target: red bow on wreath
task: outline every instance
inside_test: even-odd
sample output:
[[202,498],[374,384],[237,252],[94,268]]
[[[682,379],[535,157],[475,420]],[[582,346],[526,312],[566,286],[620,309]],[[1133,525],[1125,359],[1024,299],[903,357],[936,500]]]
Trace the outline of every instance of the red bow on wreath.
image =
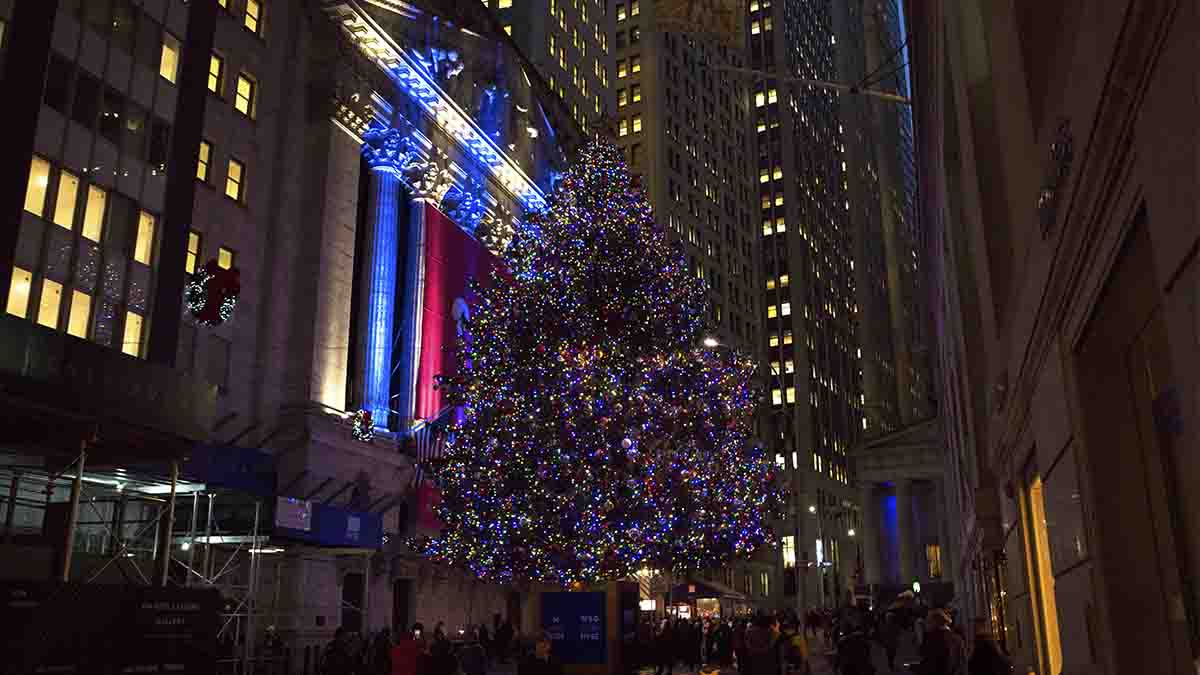
[[231,317],[240,293],[240,271],[236,268],[222,269],[215,260],[210,260],[190,278],[186,291],[186,299],[189,310],[197,322],[210,326],[217,326]]

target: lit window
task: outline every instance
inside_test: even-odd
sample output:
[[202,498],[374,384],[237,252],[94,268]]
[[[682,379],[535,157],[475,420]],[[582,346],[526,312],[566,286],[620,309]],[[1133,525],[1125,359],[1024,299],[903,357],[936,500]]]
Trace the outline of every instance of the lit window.
[[551,32],[548,37],[548,42],[549,52],[552,57],[556,54],[556,44],[555,35]]
[[617,91],[617,100],[618,107],[625,107],[628,103],[628,93],[626,89],[622,88]]
[[791,330],[786,330],[784,333],[783,340],[784,344],[793,344],[793,335]]
[[498,5],[496,6],[500,9],[506,9],[512,7],[512,0],[498,0]]
[[224,62],[223,58],[216,54],[210,55],[210,62],[207,85],[209,90],[219,96],[223,94]]
[[781,304],[780,314],[784,316],[789,316],[791,313],[790,302],[785,302]]
[[640,56],[631,56],[630,59],[630,73],[635,74],[640,73],[641,69],[641,63]]
[[780,278],[780,287],[787,287],[789,284],[789,275],[783,274]]
[[756,35],[761,32],[760,23],[758,20],[753,20],[751,23],[751,34]]
[[640,13],[640,0],[632,0],[630,4],[630,10],[629,12],[630,16],[638,16]]
[[778,334],[773,333],[769,335],[769,346],[774,347],[779,346],[779,338]]
[[197,179],[203,182],[207,182],[208,178],[212,151],[212,147],[210,143],[206,141],[201,141],[199,150],[199,154],[197,170]]
[[64,171],[60,176],[53,221],[57,224],[69,230],[72,229],[79,183],[79,179],[74,175]]
[[88,189],[82,232],[84,237],[98,243],[102,234],[104,216],[107,199],[106,191],[92,184]]
[[926,557],[928,564],[928,576],[932,579],[941,579],[943,572],[942,567],[941,548],[939,544],[928,544],[926,547]]
[[642,101],[641,84],[634,84],[631,88],[631,96],[632,102],[636,103]]
[[760,183],[766,183],[770,181],[770,175],[769,170],[764,168],[765,169],[760,169]]
[[767,318],[777,318],[778,314],[777,306],[773,304],[768,306],[767,311]]
[[770,17],[765,17],[763,20],[763,31],[771,31],[773,27],[772,18]]
[[194,231],[189,231],[188,235],[187,252],[185,263],[185,271],[190,274],[196,273],[195,272],[201,247],[201,233]]
[[783,178],[783,173],[781,167],[775,166],[773,172],[773,176],[772,176],[774,180],[779,180]]
[[772,404],[777,406],[782,404],[782,391],[776,388],[772,390]]
[[130,311],[126,313],[124,334],[122,345],[122,352],[128,355],[140,358],[143,317],[135,312]]
[[43,216],[49,179],[50,163],[41,157],[34,156],[32,160],[24,207],[26,211],[38,216]]
[[775,88],[771,88],[768,92],[767,97],[767,103],[777,103],[777,91]]
[[217,265],[222,269],[230,269],[234,266],[235,254],[232,250],[224,247],[220,247],[218,251]]
[[226,196],[238,202],[242,201],[243,195],[244,171],[244,165],[237,160],[230,158],[228,166],[228,170],[225,191]]
[[619,59],[617,62],[617,76],[619,80],[628,76],[627,63],[625,59]]
[[624,119],[620,119],[618,123],[618,136],[621,137],[627,136],[629,132],[628,129],[628,120]]
[[7,300],[7,313],[24,318],[27,314],[32,278],[32,273],[19,267],[14,266],[12,276],[9,296]]
[[68,334],[77,337],[86,339],[91,306],[91,296],[78,290],[74,290],[69,314],[67,330]]
[[638,133],[642,131],[642,116],[639,114],[635,114],[632,119],[632,130],[634,133]]
[[134,260],[143,264],[150,265],[153,247],[155,226],[156,222],[154,216],[142,210],[139,215],[137,234],[134,251]]
[[254,118],[254,104],[256,85],[254,80],[244,73],[239,73],[237,83],[237,88],[234,108],[248,117]]
[[784,363],[785,373],[794,373],[795,369],[794,360],[788,358]]
[[616,17],[617,21],[622,21],[626,19],[627,15],[626,6],[623,4],[618,4],[616,7]]
[[510,36],[512,35],[512,25],[505,25],[504,24],[503,29],[506,34]]
[[559,63],[560,67],[564,69],[566,68],[565,49],[560,47],[559,52]]
[[220,7],[228,9],[228,0],[217,0],[217,3]]
[[775,230],[778,234],[786,231],[786,223],[785,218],[781,217],[777,217],[775,224]]
[[63,288],[61,284],[49,279],[43,279],[43,284],[39,304],[37,323],[53,329],[57,328]]
[[258,34],[260,29],[262,9],[259,0],[246,0],[246,4],[244,20],[244,26],[253,33]]
[[755,106],[760,107],[764,106],[766,102],[765,94],[760,91],[755,93]]
[[162,42],[160,58],[160,76],[174,84],[177,80],[179,59],[180,53],[180,42],[170,34],[164,33],[162,37]]
[[786,402],[790,404],[794,404],[796,399],[795,396],[795,387],[786,387]]
[[766,280],[766,284],[767,290],[774,290],[776,287],[776,282],[774,278],[770,278]]

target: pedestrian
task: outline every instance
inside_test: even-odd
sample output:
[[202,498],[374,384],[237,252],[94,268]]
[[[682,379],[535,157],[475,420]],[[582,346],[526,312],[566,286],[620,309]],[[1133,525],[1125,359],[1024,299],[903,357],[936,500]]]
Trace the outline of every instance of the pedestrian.
[[875,671],[871,654],[871,643],[865,629],[865,625],[856,616],[849,616],[843,622],[843,633],[836,646],[835,662],[840,675],[872,675]]
[[459,669],[459,664],[453,652],[453,648],[444,632],[438,633],[435,628],[435,636],[429,651],[429,655],[426,661],[427,667],[421,675],[456,675]]
[[520,659],[518,663],[517,675],[563,675],[563,669],[561,663],[553,656],[550,641],[544,636],[535,643],[533,654]]
[[348,645],[349,632],[343,627],[339,626],[335,631],[334,637],[325,649],[322,658],[322,669],[328,675],[340,675],[346,673],[351,673],[355,671]]
[[748,664],[749,658],[746,649],[746,632],[748,628],[746,619],[739,619],[734,628],[732,638],[732,644],[733,652],[738,670],[741,675],[747,675],[750,673]]
[[972,653],[968,661],[968,669],[969,675],[1011,675],[1013,668],[1011,661],[996,642],[985,619],[976,619],[974,623],[974,641]]
[[423,660],[425,656],[426,646],[422,636],[423,628],[420,622],[414,624],[411,631],[399,631],[395,644],[391,650],[391,675],[416,675],[424,670]]
[[754,620],[745,635],[746,652],[748,669],[744,671],[745,675],[780,675],[779,651],[777,643],[779,632],[777,620],[766,615],[758,615]]
[[655,637],[656,665],[655,675],[672,675],[674,667],[675,655],[675,643],[674,628],[671,623],[670,619],[664,619],[661,624]]
[[496,629],[495,638],[497,657],[497,661],[505,661],[508,657],[510,646],[514,636],[514,629],[510,620],[506,618],[502,624]]
[[458,658],[461,670],[464,675],[485,675],[487,668],[487,659],[485,650],[479,640],[478,631],[473,629],[469,632],[467,642],[458,649]]
[[929,612],[926,618],[926,624],[929,629],[923,638],[920,648],[921,661],[918,672],[922,675],[967,675],[967,662],[965,645],[962,639],[952,631],[948,615],[940,609],[934,609]]
[[789,617],[782,625],[780,637],[778,642],[780,651],[780,662],[786,673],[790,675],[807,675],[810,671],[808,659],[809,655],[807,641],[803,633],[798,619]]
[[885,650],[889,670],[896,670],[895,662],[902,630],[900,617],[894,612],[887,612],[881,622],[878,634],[881,643]]

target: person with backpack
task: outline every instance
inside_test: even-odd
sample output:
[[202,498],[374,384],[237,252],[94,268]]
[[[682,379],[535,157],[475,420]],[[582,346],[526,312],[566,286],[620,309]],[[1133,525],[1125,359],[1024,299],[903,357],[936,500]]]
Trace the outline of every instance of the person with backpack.
[[798,620],[788,620],[783,624],[778,643],[780,654],[780,661],[787,674],[806,675],[811,671],[808,660],[809,654],[807,639],[802,632]]

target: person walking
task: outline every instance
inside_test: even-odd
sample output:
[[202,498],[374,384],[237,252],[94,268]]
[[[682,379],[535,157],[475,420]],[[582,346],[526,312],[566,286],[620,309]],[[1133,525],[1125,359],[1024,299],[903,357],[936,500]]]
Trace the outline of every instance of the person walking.
[[996,642],[988,627],[987,620],[977,618],[974,622],[974,641],[972,653],[968,661],[968,675],[1011,675],[1013,668],[1011,661]]
[[655,675],[672,675],[675,661],[675,644],[674,629],[669,618],[663,620],[655,637],[656,666]]
[[871,654],[871,643],[863,623],[858,617],[850,616],[844,619],[843,634],[836,646],[835,664],[839,675],[873,675],[875,670]]
[[901,618],[894,612],[887,612],[880,623],[878,634],[879,640],[885,651],[889,670],[894,671],[896,667],[895,663],[902,631]]
[[798,619],[788,619],[782,626],[779,641],[781,653],[780,661],[787,675],[806,675],[810,673],[808,645]]
[[921,675],[967,675],[967,665],[966,648],[962,638],[952,631],[948,615],[940,609],[930,610],[926,618],[926,624],[929,628],[920,645],[920,654],[921,662],[917,671]]
[[778,621],[772,617],[761,615],[756,617],[751,626],[746,632],[745,639],[748,670],[742,671],[746,675],[781,675],[779,662],[780,654],[778,642],[779,632]]

